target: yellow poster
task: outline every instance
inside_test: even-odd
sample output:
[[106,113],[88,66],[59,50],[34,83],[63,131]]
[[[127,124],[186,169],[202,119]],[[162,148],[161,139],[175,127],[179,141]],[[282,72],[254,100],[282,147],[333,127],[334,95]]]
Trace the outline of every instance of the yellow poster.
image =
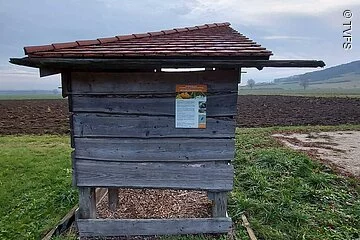
[[206,128],[206,101],[207,85],[176,85],[176,89],[175,126],[177,128]]

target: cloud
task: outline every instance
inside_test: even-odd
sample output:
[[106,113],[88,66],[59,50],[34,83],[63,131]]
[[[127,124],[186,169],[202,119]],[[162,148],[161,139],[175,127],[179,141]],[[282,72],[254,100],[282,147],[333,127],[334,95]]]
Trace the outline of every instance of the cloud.
[[270,40],[297,40],[301,41],[306,40],[311,40],[315,39],[311,37],[297,36],[288,36],[282,35],[284,36],[278,35],[275,35],[271,36],[267,36],[263,37],[263,39]]
[[[36,70],[30,68],[22,73],[7,64],[10,57],[20,57],[24,55],[22,47],[26,46],[113,36],[115,35],[151,31],[216,22],[228,21],[232,23],[232,27],[247,36],[274,52],[273,59],[323,59],[329,66],[355,60],[360,56],[360,42],[356,36],[360,35],[358,24],[354,20],[354,48],[347,52],[342,49],[342,24],[344,20],[341,12],[346,9],[354,10],[354,17],[359,15],[360,4],[358,0],[306,0],[302,1],[294,0],[255,0],[248,2],[233,0],[140,0],[125,1],[111,0],[67,0],[65,5],[56,1],[36,0],[38,1],[18,0],[7,1],[0,0],[0,68],[7,72],[0,72],[0,89],[12,83],[14,87],[23,86],[42,88],[54,80],[40,79]],[[255,74],[253,78],[268,80],[281,75],[303,72],[308,69],[264,69],[263,71],[251,70],[251,74]],[[50,85],[55,87],[59,83],[55,81]],[[29,77],[17,77],[26,75],[28,70]],[[7,85],[3,82],[6,77]]]
[[286,0],[288,1],[278,0],[267,1],[261,0],[254,0],[246,4],[242,1],[232,0],[220,0],[216,1],[210,0],[203,0],[195,2],[194,6],[193,14],[197,14],[208,15],[208,13],[213,13],[216,17],[220,15],[228,17],[240,21],[244,24],[259,25],[269,25],[269,21],[263,22],[264,19],[270,20],[276,16],[286,14],[316,16],[321,15],[334,10],[339,9],[345,10],[345,8],[354,5],[360,6],[358,0],[344,0],[340,1],[336,0],[320,0],[316,1],[310,0],[305,0],[301,1],[295,0]]
[[50,90],[57,89],[61,84],[61,80],[60,75],[53,75],[48,77],[40,78],[39,73],[37,69],[13,65],[8,66],[0,65],[0,90],[40,90],[38,89]]
[[41,78],[38,76],[30,74],[12,74],[4,73],[0,72],[0,90],[50,90],[57,89],[61,84],[59,75],[49,76],[50,77]]

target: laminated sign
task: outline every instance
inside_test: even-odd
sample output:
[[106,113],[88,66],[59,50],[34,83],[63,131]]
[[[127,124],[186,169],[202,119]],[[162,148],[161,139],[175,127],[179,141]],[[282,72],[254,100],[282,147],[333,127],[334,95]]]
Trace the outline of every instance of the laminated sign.
[[176,85],[176,90],[175,127],[178,128],[206,128],[206,101],[207,85]]

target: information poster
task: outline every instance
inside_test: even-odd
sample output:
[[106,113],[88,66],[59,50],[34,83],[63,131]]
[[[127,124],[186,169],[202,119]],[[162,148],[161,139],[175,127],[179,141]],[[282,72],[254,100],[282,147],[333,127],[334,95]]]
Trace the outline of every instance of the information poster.
[[175,119],[175,128],[206,128],[206,101],[207,85],[176,85],[176,105],[175,112],[176,110]]

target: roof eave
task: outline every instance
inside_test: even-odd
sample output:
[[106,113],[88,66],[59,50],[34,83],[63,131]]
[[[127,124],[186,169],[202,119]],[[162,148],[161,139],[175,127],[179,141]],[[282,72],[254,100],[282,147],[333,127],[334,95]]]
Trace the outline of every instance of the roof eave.
[[223,68],[242,67],[250,68],[253,67],[260,70],[266,67],[274,67],[309,68],[325,67],[325,63],[320,60],[280,60],[258,59],[247,59],[225,58],[145,58],[124,58],[120,59],[88,58],[33,58],[25,57],[23,58],[11,58],[9,63],[25,66],[39,68],[46,68],[68,70],[66,69],[79,70],[110,70],[133,69],[168,68],[184,68],[207,67],[219,67]]

